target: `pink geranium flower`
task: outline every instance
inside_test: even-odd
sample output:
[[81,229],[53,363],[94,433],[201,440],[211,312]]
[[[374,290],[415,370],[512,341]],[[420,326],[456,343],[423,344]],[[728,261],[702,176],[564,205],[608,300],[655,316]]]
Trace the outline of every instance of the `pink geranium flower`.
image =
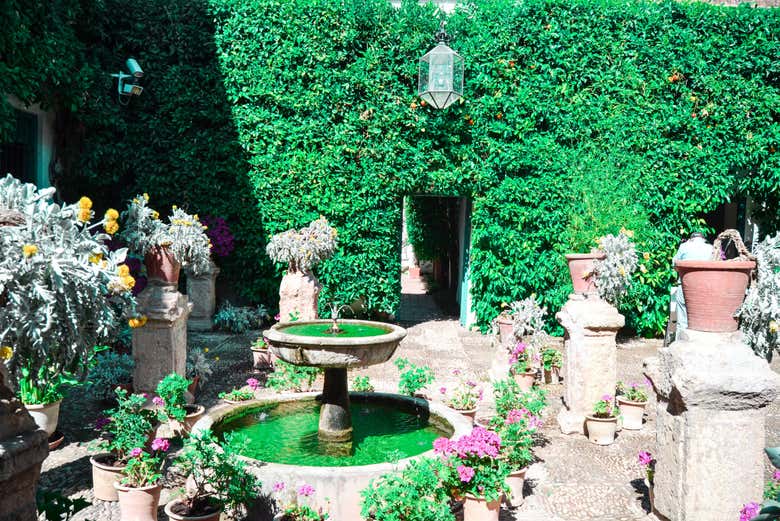
[[246,380],[247,387],[248,386],[252,391],[256,391],[259,388],[260,384],[259,380],[255,378],[250,378]]
[[160,397],[159,396],[155,396],[152,400],[152,403],[156,406],[161,407],[165,405],[165,404],[164,400]]
[[463,465],[459,465],[456,470],[457,470],[460,479],[463,483],[467,483],[471,481],[475,474],[475,470],[471,467]]
[[170,447],[170,443],[168,439],[164,438],[155,438],[152,443],[151,447],[153,451],[158,451],[167,452]]
[[308,497],[313,495],[315,491],[315,490],[312,486],[308,484],[304,484],[299,487],[298,491],[298,495]]
[[135,458],[141,456],[142,453],[143,455],[143,449],[139,448],[135,448],[131,450],[129,455],[130,455],[131,458]]
[[651,464],[653,460],[651,453],[650,453],[646,451],[640,451],[638,454],[638,460],[641,466],[647,466]]

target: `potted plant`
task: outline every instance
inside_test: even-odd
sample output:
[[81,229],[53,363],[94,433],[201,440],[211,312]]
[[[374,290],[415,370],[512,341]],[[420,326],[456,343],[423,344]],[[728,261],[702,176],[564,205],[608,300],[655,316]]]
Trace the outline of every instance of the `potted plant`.
[[512,409],[525,409],[531,414],[537,417],[541,416],[544,409],[547,405],[547,393],[543,388],[535,387],[527,392],[523,392],[515,381],[510,378],[502,380],[498,380],[493,383],[493,394],[497,415],[504,419]]
[[638,459],[640,466],[644,467],[645,475],[644,481],[648,491],[648,497],[651,511],[654,511],[654,476],[656,460],[652,456],[650,452],[644,451],[640,451],[638,454]]
[[260,382],[254,378],[249,378],[246,382],[246,387],[241,389],[234,389],[228,392],[222,392],[217,396],[228,404],[234,404],[255,399],[256,395],[256,391],[260,388]]
[[76,204],[60,205],[52,202],[53,188],[39,190],[8,175],[0,180],[0,209],[5,215],[0,236],[0,334],[0,346],[8,347],[10,352],[5,362],[22,399],[41,428],[52,434],[56,428],[64,384],[82,380],[87,371],[87,363],[94,346],[104,344],[113,336],[126,312],[135,305],[131,290],[135,282],[124,265],[126,249],[109,252],[106,243],[116,230],[115,210],[109,210],[102,219],[93,222],[92,200],[84,196]]
[[419,393],[434,381],[434,372],[430,367],[424,366],[418,366],[403,358],[399,358],[393,363],[399,369],[399,377],[398,390],[400,394],[411,396],[419,396],[427,400],[427,397]]
[[534,457],[531,448],[533,444],[533,435],[541,425],[541,421],[525,409],[511,409],[502,421],[494,422],[496,429],[500,436],[502,444],[501,454],[509,470],[506,480],[507,486],[507,493],[505,500],[509,506],[514,507],[520,506],[523,501],[523,489],[527,468],[533,461]]
[[622,427],[629,430],[641,430],[643,423],[643,417],[648,398],[646,387],[638,383],[632,383],[626,386],[621,382],[618,382],[616,393],[617,395],[617,402],[620,409],[622,420]]
[[455,441],[442,437],[434,441],[434,450],[442,459],[444,463],[441,472],[442,480],[455,496],[463,500],[464,521],[498,521],[501,497],[507,487],[505,481],[508,474],[508,468],[501,456],[501,440],[498,433],[475,426],[471,432]]
[[560,379],[560,371],[562,367],[563,360],[563,356],[561,352],[552,348],[546,348],[542,353],[542,363],[545,383],[559,383]]
[[447,392],[447,388],[443,386],[440,389],[440,393],[445,395],[445,401],[449,407],[456,410],[471,421],[473,424],[477,410],[477,406],[482,397],[482,390],[475,381],[463,378],[461,371],[456,369],[452,373],[459,378],[458,384],[453,391],[451,396],[446,397]]
[[310,484],[302,484],[293,490],[283,482],[276,482],[273,488],[276,501],[280,511],[273,518],[274,521],[323,521],[329,518],[328,513],[323,511],[322,507],[315,508],[313,498],[316,491]]
[[208,348],[193,348],[187,353],[186,370],[186,375],[192,382],[188,388],[188,392],[195,398],[197,392],[208,380],[213,372],[212,364],[206,355],[208,352]]
[[154,430],[155,413],[145,408],[147,396],[139,394],[128,394],[126,390],[118,387],[115,391],[117,404],[116,408],[106,411],[106,416],[98,420],[96,428],[102,435],[91,447],[101,452],[91,457],[94,498],[105,501],[117,501],[117,494],[114,486],[127,462],[133,449],[146,446]]
[[266,382],[266,387],[274,390],[278,392],[290,391],[295,392],[300,392],[310,390],[319,373],[323,370],[316,367],[298,366],[276,359],[274,372],[269,375]]
[[196,276],[210,270],[210,241],[205,232],[205,226],[200,223],[197,215],[191,215],[174,206],[166,224],[159,217],[159,213],[148,206],[149,194],[137,195],[130,201],[127,208],[122,214],[125,224],[122,236],[134,253],[143,256],[149,280],[157,280],[166,284],[177,284],[182,263]]
[[166,504],[165,512],[172,521],[219,521],[221,512],[224,512],[234,518],[242,513],[248,504],[252,503],[261,493],[261,481],[247,470],[247,463],[240,455],[241,444],[247,442],[234,434],[228,434],[223,443],[218,443],[209,429],[192,434],[185,442],[182,451],[174,461],[182,474],[188,476],[187,485],[183,490],[183,495]]
[[536,379],[536,371],[532,368],[527,345],[521,341],[519,341],[509,355],[510,372],[519,386],[521,391],[526,392],[532,388]]
[[633,232],[622,228],[617,235],[609,234],[599,238],[598,242],[599,250],[604,253],[604,257],[594,261],[593,270],[596,288],[600,297],[614,306],[618,306],[620,301],[626,294],[631,283],[631,278],[638,265],[638,258],[635,245],[632,241]]
[[614,403],[614,396],[607,394],[594,404],[592,415],[586,415],[585,420],[586,428],[589,440],[594,443],[600,445],[608,445],[614,442],[617,426],[618,416],[620,412],[618,408]]
[[353,379],[352,386],[352,390],[355,392],[370,393],[375,391],[374,385],[370,381],[369,376],[357,376]]
[[752,348],[757,355],[771,361],[773,354],[780,345],[780,304],[776,298],[780,291],[780,232],[773,237],[769,236],[757,244],[754,250],[757,264],[757,275],[737,313],[745,342]]
[[318,295],[321,287],[312,270],[315,265],[333,255],[337,246],[337,231],[329,225],[325,217],[321,217],[300,230],[290,230],[273,236],[267,244],[266,252],[273,261],[287,264],[287,271],[282,280],[280,287],[280,299],[279,312],[280,316],[283,320],[296,315],[301,320],[311,320],[317,318]]
[[170,447],[169,440],[162,438],[157,438],[152,442],[149,452],[139,447],[131,449],[127,463],[123,470],[120,482],[112,484],[117,491],[120,510],[120,521],[137,521],[141,520],[156,521],[160,497],[162,472],[165,461],[165,454]]
[[257,370],[265,370],[273,368],[272,357],[269,347],[261,335],[251,346],[251,349],[253,357],[253,368]]
[[156,396],[151,400],[157,408],[159,422],[168,422],[171,431],[179,435],[183,435],[189,433],[194,425],[205,411],[204,406],[196,404],[187,404],[185,396],[192,381],[176,373],[170,373],[159,382],[156,388]]
[[115,391],[116,387],[121,387],[130,392],[132,391],[132,379],[134,367],[134,361],[131,355],[120,353],[111,349],[106,349],[96,354],[89,365],[86,388],[88,393],[95,399],[104,402],[113,402],[116,396]]
[[513,335],[513,326],[512,309],[505,302],[501,304],[502,310],[494,320],[495,331],[497,331],[499,335],[499,341],[501,345],[508,345],[514,340]]
[[361,515],[366,519],[374,521],[456,521],[449,492],[440,479],[442,463],[440,459],[424,458],[416,461],[412,461],[399,472],[388,473],[370,483],[368,487],[361,491]]

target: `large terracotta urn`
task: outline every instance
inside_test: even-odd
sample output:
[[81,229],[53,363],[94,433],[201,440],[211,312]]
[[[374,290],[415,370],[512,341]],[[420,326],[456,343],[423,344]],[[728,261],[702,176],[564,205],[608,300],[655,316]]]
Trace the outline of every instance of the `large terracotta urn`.
[[604,259],[606,255],[602,252],[593,252],[586,254],[567,254],[566,257],[574,291],[575,293],[580,294],[594,293],[597,291],[593,275],[594,269],[594,261]]
[[318,318],[318,297],[321,287],[320,283],[311,271],[304,272],[296,270],[287,272],[281,281],[279,293],[280,298],[279,313],[281,322],[314,320]]
[[734,315],[744,299],[746,290],[750,280],[751,273],[756,267],[755,261],[717,261],[681,260],[676,262],[675,267],[681,278],[682,288],[688,314],[688,328],[699,331],[710,332],[732,332],[738,330],[738,323]]
[[151,247],[145,256],[144,261],[149,281],[156,280],[165,284],[178,284],[181,265],[176,259],[168,246],[158,246]]

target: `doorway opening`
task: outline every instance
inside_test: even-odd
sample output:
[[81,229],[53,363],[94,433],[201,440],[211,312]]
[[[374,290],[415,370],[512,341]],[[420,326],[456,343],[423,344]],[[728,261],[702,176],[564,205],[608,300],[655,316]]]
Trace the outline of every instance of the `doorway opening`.
[[412,324],[433,320],[459,320],[462,325],[467,327],[473,322],[473,316],[470,310],[469,283],[469,264],[471,203],[469,199],[460,197],[418,196],[408,196],[403,199],[402,256],[402,290],[399,318],[402,323]]

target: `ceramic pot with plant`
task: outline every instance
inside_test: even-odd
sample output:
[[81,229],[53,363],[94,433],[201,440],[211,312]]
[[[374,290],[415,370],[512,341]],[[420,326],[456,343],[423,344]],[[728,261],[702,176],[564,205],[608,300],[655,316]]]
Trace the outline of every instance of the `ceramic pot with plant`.
[[395,359],[394,365],[399,369],[399,374],[398,393],[410,396],[418,396],[424,399],[430,398],[423,390],[434,381],[434,372],[429,366],[419,366],[403,358]]
[[251,349],[253,358],[253,368],[257,370],[267,370],[273,368],[272,357],[270,350],[267,345],[262,336],[261,336],[251,345]]
[[301,484],[296,487],[289,486],[283,482],[276,482],[273,487],[273,493],[279,512],[273,517],[274,521],[324,521],[330,517],[322,506],[318,506],[315,497],[316,490],[309,484]]
[[117,493],[113,485],[117,482],[133,449],[145,447],[154,431],[155,413],[146,408],[147,396],[140,394],[128,394],[124,389],[119,388],[115,389],[117,407],[106,411],[104,417],[99,419],[94,428],[100,433],[100,438],[89,447],[98,453],[91,457],[94,498],[105,501],[117,501]]
[[519,507],[523,502],[523,490],[527,467],[533,462],[534,457],[531,451],[533,444],[533,435],[541,426],[541,421],[527,410],[527,409],[511,409],[502,422],[494,422],[501,439],[502,448],[501,455],[509,469],[509,473],[506,479],[507,489],[505,496],[505,502],[511,507]]
[[195,398],[200,388],[206,384],[213,372],[212,362],[206,356],[209,351],[209,348],[193,348],[187,353],[186,372],[187,376],[192,382],[188,388],[188,392]]
[[558,384],[560,380],[560,371],[562,367],[563,360],[563,356],[561,352],[552,348],[546,348],[542,353],[542,363],[545,383],[549,383]]
[[211,260],[209,239],[205,232],[205,226],[200,223],[197,215],[191,215],[174,206],[167,223],[159,219],[159,213],[148,206],[149,197],[147,193],[137,196],[129,202],[128,207],[122,214],[125,225],[122,236],[133,252],[144,257],[148,280],[170,285],[178,283],[180,270],[182,263],[196,276],[209,271]]
[[530,353],[525,343],[520,341],[514,347],[509,356],[510,371],[515,381],[523,392],[530,391],[534,386],[536,378],[536,372],[531,366],[531,360]]
[[444,463],[440,476],[446,487],[457,497],[463,499],[464,517],[466,521],[480,520],[497,521],[502,497],[507,488],[505,480],[509,472],[509,468],[501,457],[501,440],[498,433],[475,426],[470,433],[454,441],[443,437],[434,441],[434,451]]
[[[499,337],[499,341],[501,345],[510,345],[514,340],[513,331],[513,321],[510,309],[504,309],[494,320],[496,329],[497,329]],[[505,302],[502,306],[506,306]]]
[[617,403],[620,409],[622,420],[622,427],[629,430],[640,430],[643,425],[643,418],[648,399],[647,390],[645,386],[639,383],[632,383],[627,386],[618,381],[617,390]]
[[618,417],[620,413],[619,409],[614,403],[614,397],[607,394],[594,404],[592,415],[586,415],[585,420],[587,434],[590,441],[599,445],[608,445],[614,442],[617,428]]
[[452,374],[458,378],[458,383],[454,389],[449,394],[446,387],[442,386],[439,390],[443,397],[446,404],[451,408],[457,411],[469,420],[473,425],[477,409],[478,403],[482,398],[483,392],[481,387],[473,380],[466,378],[459,369],[452,370]]
[[273,236],[266,247],[266,252],[273,262],[287,264],[287,271],[280,285],[280,295],[279,314],[282,321],[287,321],[294,317],[300,320],[312,320],[317,318],[318,297],[321,286],[312,270],[315,265],[333,255],[337,247],[337,230],[330,226],[325,218],[321,217],[300,230],[292,229]]
[[176,521],[219,521],[220,515],[224,512],[234,518],[239,514],[242,508],[251,503],[261,494],[261,482],[247,470],[247,463],[240,455],[240,439],[229,434],[225,438],[224,442],[218,442],[209,429],[192,434],[185,442],[182,450],[176,459],[176,463],[182,474],[188,476],[188,484],[182,496],[166,504],[165,511],[170,519]]
[[162,487],[161,483],[163,466],[165,462],[165,454],[170,448],[169,440],[162,438],[157,438],[152,443],[148,452],[139,447],[130,451],[128,462],[122,471],[120,482],[112,484],[117,492],[120,510],[120,521],[156,521]]
[[205,412],[205,408],[200,404],[186,404],[186,394],[192,381],[176,373],[171,373],[161,380],[156,389],[156,396],[151,400],[157,409],[158,421],[167,423],[172,432],[178,435],[187,435],[193,426]]

